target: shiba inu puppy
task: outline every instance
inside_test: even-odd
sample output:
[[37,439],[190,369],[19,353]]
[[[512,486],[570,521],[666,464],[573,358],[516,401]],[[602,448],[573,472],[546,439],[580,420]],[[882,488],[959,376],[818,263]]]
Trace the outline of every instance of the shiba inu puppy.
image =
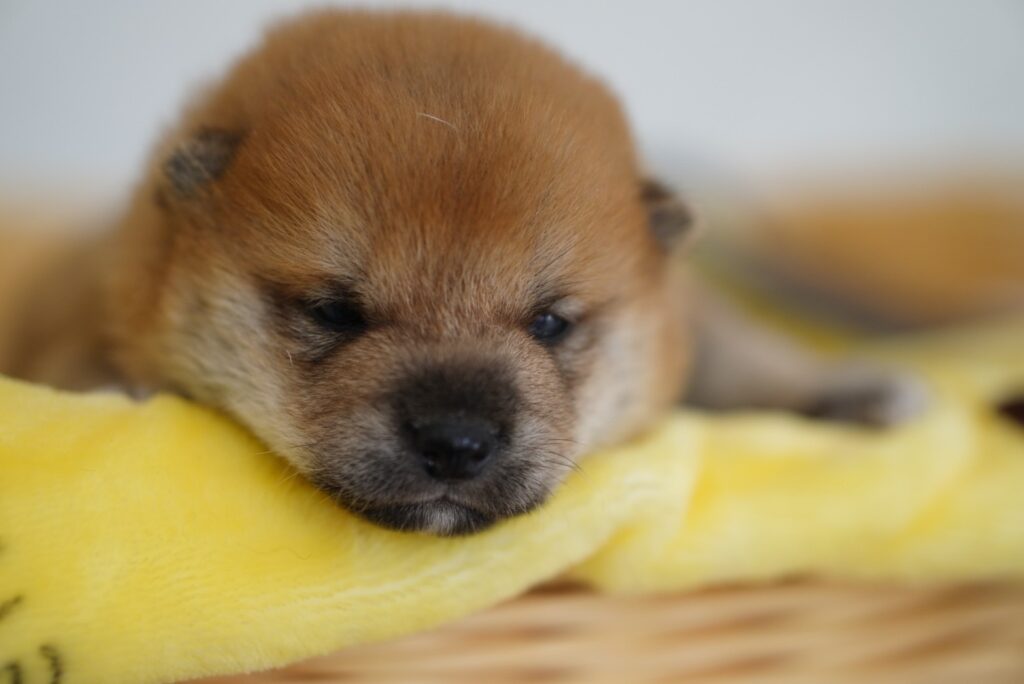
[[[160,144],[119,226],[48,276],[54,286],[36,295],[16,331],[19,338],[2,371],[68,385],[95,384],[98,377],[144,391],[172,390],[232,414],[344,507],[387,527],[445,534],[469,533],[539,505],[586,450],[628,439],[663,414],[683,393],[693,353],[688,292],[677,254],[692,226],[685,206],[642,171],[620,106],[605,87],[545,47],[506,28],[442,14],[323,11],[281,24],[221,81],[201,94]],[[713,353],[700,356],[699,395],[710,405],[756,404],[801,407],[826,396],[855,397],[837,411],[888,419],[897,403],[875,381],[834,384],[820,365],[736,329],[737,323],[715,313],[704,317]],[[78,340],[76,351],[63,350],[62,378],[43,372],[56,340]]]

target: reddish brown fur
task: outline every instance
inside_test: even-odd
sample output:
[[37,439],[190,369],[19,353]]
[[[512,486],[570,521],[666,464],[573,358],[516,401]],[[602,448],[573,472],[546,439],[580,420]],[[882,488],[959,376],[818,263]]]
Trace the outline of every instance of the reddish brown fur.
[[[466,497],[519,499],[488,512],[497,517],[531,507],[546,494],[581,450],[626,438],[662,412],[681,390],[687,354],[673,263],[650,230],[630,134],[620,108],[605,88],[542,46],[500,27],[441,14],[386,14],[328,11],[302,17],[271,31],[262,47],[242,60],[221,83],[198,99],[160,147],[113,244],[115,267],[106,274],[107,338],[116,367],[129,384],[178,390],[234,414],[305,472],[351,500],[396,503],[395,482],[367,469],[373,450],[396,450],[384,404],[402,378],[424,366],[490,364],[507,370],[523,399],[511,462],[519,466],[520,492],[505,492],[492,482],[465,487]],[[242,139],[226,171],[191,197],[176,193],[164,174],[164,161],[202,130],[228,130]],[[327,296],[338,281],[360,293],[374,322],[365,335],[332,352],[295,309],[296,303]],[[578,319],[578,330],[558,349],[545,349],[524,332],[532,316],[547,302]],[[442,521],[421,525],[441,532],[458,530]],[[400,473],[402,467],[388,460],[388,473]]]

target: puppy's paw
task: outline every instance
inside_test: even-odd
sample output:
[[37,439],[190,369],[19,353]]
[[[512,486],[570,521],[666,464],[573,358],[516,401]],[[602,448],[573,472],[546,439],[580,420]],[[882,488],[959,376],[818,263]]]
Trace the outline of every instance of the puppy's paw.
[[802,411],[804,415],[814,418],[858,424],[873,427],[886,427],[904,422],[919,416],[929,405],[929,393],[923,382],[913,375],[891,371],[865,364],[855,363],[842,366],[836,371],[830,374],[817,394]]

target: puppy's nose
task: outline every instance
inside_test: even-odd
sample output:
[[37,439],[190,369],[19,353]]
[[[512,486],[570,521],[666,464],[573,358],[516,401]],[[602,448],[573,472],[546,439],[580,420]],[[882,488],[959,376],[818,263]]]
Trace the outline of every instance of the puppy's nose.
[[495,450],[497,433],[496,427],[488,421],[479,418],[447,417],[434,420],[412,429],[412,445],[428,474],[439,480],[467,480],[478,476],[485,468]]

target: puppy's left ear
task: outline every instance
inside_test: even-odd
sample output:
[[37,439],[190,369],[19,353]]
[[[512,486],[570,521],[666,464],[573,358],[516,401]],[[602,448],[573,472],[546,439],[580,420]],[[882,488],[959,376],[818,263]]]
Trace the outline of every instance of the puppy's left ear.
[[220,177],[228,168],[243,137],[241,133],[217,128],[203,128],[178,144],[162,165],[163,174],[177,197],[181,199],[190,199],[195,197],[208,185]]
[[640,186],[640,195],[648,214],[649,227],[654,238],[665,251],[672,251],[685,244],[689,243],[695,231],[695,222],[691,210],[679,197],[661,182],[651,179],[644,179]]

